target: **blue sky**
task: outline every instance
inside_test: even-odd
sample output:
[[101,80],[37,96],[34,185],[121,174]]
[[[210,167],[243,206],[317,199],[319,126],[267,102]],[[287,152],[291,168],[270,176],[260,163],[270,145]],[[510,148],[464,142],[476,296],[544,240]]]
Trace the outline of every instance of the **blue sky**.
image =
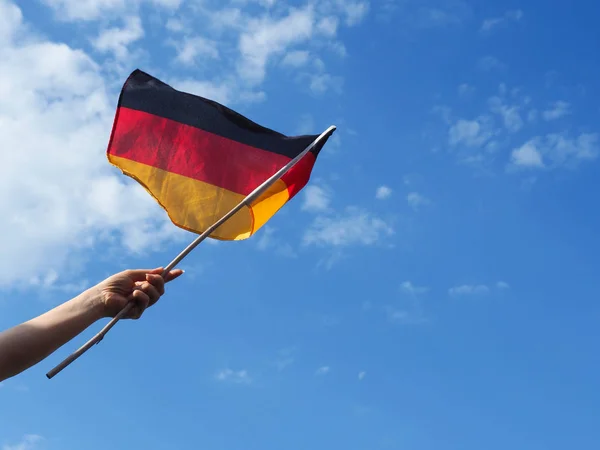
[[538,1],[488,2],[441,0],[206,1],[176,0],[0,0],[0,146],[4,162],[0,170],[0,243],[0,328],[7,328],[44,311],[121,269],[165,265],[194,237],[175,228],[143,190],[108,166],[104,154],[119,89],[129,72],[138,67],[179,88],[218,100],[267,126],[287,134],[318,133],[334,123],[339,129],[321,154],[309,186],[252,239],[240,243],[205,243],[181,265],[188,271],[140,321],[120,323],[103,342],[50,382],[43,375],[99,328],[94,327],[35,368],[0,385],[0,446],[1,450],[138,449],[387,449],[438,450],[591,448],[599,439],[598,290],[600,216],[596,210],[599,106],[598,5],[588,0],[572,5]]

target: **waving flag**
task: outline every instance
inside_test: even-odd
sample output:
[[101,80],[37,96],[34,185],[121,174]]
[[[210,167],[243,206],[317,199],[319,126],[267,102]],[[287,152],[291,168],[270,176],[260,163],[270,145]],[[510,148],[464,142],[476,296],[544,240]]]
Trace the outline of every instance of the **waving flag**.
[[[320,135],[311,135],[289,137],[255,123],[232,110],[211,100],[179,91],[142,71],[136,70],[129,76],[121,92],[107,153],[109,161],[127,175],[138,181],[164,208],[175,225],[196,233],[202,233],[229,212],[259,186],[295,158],[299,157]],[[257,199],[240,210],[210,235],[222,240],[240,240],[250,237],[307,184],[319,152],[333,131],[332,130]]]

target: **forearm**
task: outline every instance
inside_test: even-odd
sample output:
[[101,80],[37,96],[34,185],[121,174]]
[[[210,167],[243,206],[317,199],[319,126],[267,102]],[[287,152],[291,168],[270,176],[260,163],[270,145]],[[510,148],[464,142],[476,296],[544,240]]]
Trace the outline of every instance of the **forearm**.
[[31,320],[0,333],[0,381],[14,376],[36,364],[83,331],[92,324],[104,316],[102,306],[92,291],[86,291],[79,296]]

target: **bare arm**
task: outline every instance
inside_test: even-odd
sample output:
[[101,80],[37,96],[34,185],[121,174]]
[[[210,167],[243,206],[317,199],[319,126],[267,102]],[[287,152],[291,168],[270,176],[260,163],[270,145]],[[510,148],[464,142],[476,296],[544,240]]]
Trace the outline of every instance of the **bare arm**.
[[161,275],[162,268],[151,270],[129,270],[116,274],[72,299],[35,318],[0,333],[0,381],[16,375],[41,361],[101,318],[115,316],[131,299],[137,302],[127,318],[138,319],[147,307],[153,305],[164,293],[164,283],[173,280],[182,274],[182,270],[173,270],[163,279]]
[[41,361],[104,316],[104,308],[102,302],[95,298],[92,291],[87,291],[73,299],[45,313],[26,322],[0,333],[0,381],[14,376],[18,374]]

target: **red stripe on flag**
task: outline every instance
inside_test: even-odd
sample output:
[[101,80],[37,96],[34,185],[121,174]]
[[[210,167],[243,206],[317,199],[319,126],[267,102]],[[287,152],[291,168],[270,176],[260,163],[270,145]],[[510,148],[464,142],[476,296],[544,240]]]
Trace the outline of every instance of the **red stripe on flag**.
[[[256,148],[174,121],[140,111],[120,107],[108,153],[211,184],[246,196],[287,163],[291,159],[285,156]],[[302,170],[295,169],[301,165],[307,169],[311,169],[314,162],[314,155],[309,165],[303,159],[286,175],[295,193],[303,180]]]
[[287,185],[290,199],[294,197],[301,189],[303,189],[308,182],[314,165],[316,161],[316,157],[312,152],[308,152],[298,163],[283,175],[281,179]]

